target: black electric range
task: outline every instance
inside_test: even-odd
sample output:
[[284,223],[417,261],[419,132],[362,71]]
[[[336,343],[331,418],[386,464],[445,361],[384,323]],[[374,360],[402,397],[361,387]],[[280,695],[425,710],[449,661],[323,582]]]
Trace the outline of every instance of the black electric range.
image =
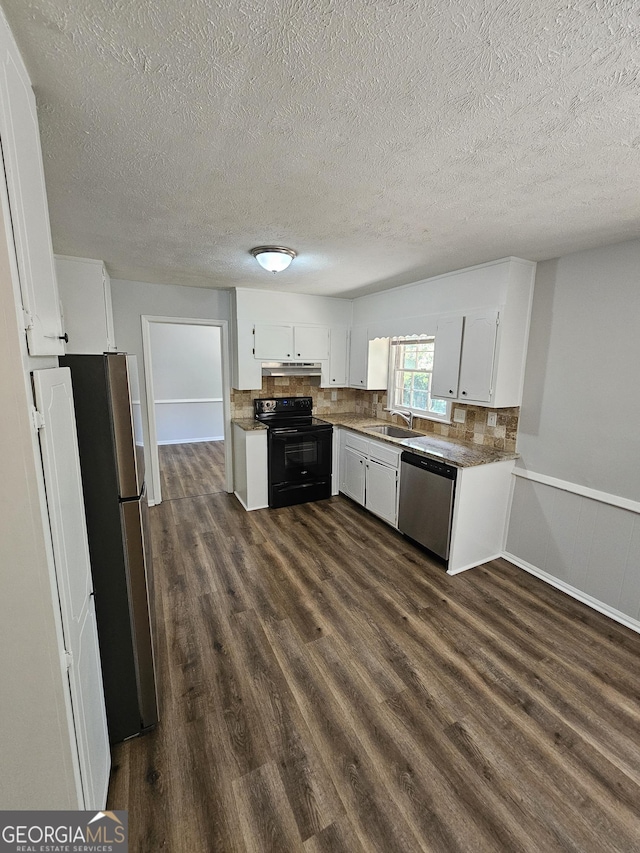
[[328,498],[331,494],[332,450],[332,424],[312,416],[313,401],[311,397],[254,398],[254,417],[268,427],[268,482],[270,507],[280,507]]

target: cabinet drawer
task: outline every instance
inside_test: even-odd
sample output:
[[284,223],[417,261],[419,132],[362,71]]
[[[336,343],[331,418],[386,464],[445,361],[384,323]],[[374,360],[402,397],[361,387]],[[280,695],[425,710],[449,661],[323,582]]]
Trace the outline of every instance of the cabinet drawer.
[[399,468],[400,452],[384,443],[375,441],[369,441],[369,454],[370,458],[377,461],[394,468]]
[[352,432],[347,432],[345,439],[345,446],[353,449],[365,455],[369,455],[369,448],[370,444],[369,440],[365,439],[358,435]]

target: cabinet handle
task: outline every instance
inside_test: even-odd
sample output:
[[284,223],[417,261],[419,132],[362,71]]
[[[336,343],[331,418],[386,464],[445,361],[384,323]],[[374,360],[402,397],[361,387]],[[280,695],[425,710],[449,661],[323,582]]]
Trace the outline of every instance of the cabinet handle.
[[462,391],[462,395],[466,395],[467,393],[466,391]]
[[452,394],[453,394],[453,389],[449,389],[449,393]]
[[302,355],[299,353],[297,353],[297,356],[299,357]]
[[287,357],[291,357],[291,354],[289,353],[288,352]]

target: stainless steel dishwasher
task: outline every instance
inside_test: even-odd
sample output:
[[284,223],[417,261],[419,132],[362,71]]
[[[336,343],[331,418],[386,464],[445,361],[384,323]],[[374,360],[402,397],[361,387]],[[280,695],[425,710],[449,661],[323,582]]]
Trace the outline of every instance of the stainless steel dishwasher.
[[448,559],[449,553],[451,526],[457,469],[445,463],[404,451],[401,456],[401,467],[398,530],[444,559]]

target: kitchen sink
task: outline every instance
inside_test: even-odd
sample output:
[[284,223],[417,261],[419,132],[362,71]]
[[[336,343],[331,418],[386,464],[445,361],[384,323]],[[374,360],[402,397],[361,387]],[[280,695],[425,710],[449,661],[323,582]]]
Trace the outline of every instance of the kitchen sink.
[[403,438],[420,437],[424,434],[413,430],[393,425],[383,425],[379,426],[366,426],[367,431],[373,432],[393,438]]

